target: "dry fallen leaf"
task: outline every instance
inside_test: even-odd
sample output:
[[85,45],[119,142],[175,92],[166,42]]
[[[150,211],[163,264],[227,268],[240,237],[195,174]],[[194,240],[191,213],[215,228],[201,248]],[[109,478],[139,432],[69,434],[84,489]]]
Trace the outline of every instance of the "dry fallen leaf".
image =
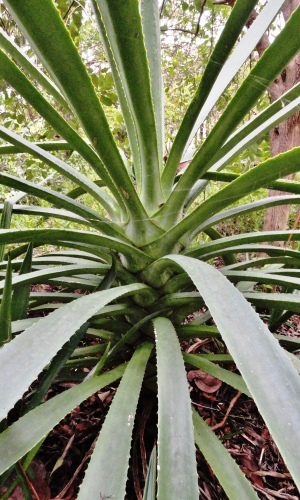
[[194,382],[199,389],[207,393],[213,393],[215,392],[221,387],[222,383],[221,381],[213,376],[208,374],[205,372],[201,370],[192,370],[188,372],[188,378],[189,382]]

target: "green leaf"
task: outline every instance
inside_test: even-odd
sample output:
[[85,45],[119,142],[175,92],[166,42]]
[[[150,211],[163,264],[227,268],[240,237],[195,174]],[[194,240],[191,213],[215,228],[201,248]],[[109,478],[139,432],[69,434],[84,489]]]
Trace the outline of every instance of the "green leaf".
[[[140,149],[141,163],[141,199],[146,209],[149,214],[157,211],[161,198],[159,167],[162,162],[159,158],[157,130],[152,99],[148,67],[138,2],[134,1],[126,4],[117,0],[95,0],[99,8],[113,55],[115,60],[135,126]],[[147,18],[145,22],[153,22],[152,18]]]
[[122,377],[126,365],[121,365],[116,368],[98,377],[93,378],[74,387],[56,396],[28,413],[11,426],[0,435],[0,474],[1,474],[20,459],[47,435],[58,422],[64,418],[66,414],[73,410],[79,404],[94,393],[111,384]]
[[[50,315],[41,319],[38,323],[33,325],[0,349],[1,378],[0,383],[0,421],[5,418],[7,413],[24,393],[32,382],[63,345],[80,327],[89,318],[112,300],[127,293],[131,293],[143,287],[143,285],[136,284],[98,292],[91,295],[82,297],[55,311]],[[18,370],[14,370],[14,366],[18,366]]]
[[[250,14],[257,3],[257,0],[253,0],[246,2],[238,0],[235,4],[219,39],[207,64],[199,86],[193,99],[190,104],[181,124],[171,149],[170,153],[162,178],[162,184],[168,195],[172,187],[173,181],[185,147],[189,139],[197,131],[207,114],[207,109],[199,116],[200,112],[204,106],[207,99],[211,92],[213,95],[212,102],[207,105],[211,108],[235,74],[236,66],[232,67],[231,59],[235,60],[236,56],[234,56],[225,64],[226,60],[235,44]],[[263,34],[268,25],[263,25],[263,27],[255,33],[255,37],[247,33],[246,40],[242,41],[239,47],[246,47],[247,50],[241,50],[242,59],[237,63],[241,65],[255,46],[256,37]],[[218,77],[223,86],[220,89],[213,87]],[[224,74],[228,73],[228,77],[224,81]],[[227,68],[232,68],[229,72]]]
[[300,483],[299,465],[300,455],[298,448],[290,445],[300,436],[299,424],[300,408],[300,383],[299,376],[282,349],[264,324],[246,301],[238,290],[231,285],[221,273],[205,263],[178,255],[167,258],[175,262],[188,273],[203,297],[229,350],[253,397],[298,487]]
[[[177,220],[178,211],[184,204],[190,190],[194,184],[208,169],[215,153],[224,143],[229,136],[262,94],[286,66],[288,61],[296,55],[300,47],[300,40],[298,34],[298,30],[300,19],[300,11],[298,7],[292,15],[282,30],[257,63],[244,81],[219,119],[211,132],[179,180],[168,200],[163,206],[157,219],[161,225],[169,227]],[[277,2],[267,3],[266,10],[283,4],[283,0]],[[273,14],[269,14],[269,22],[271,22]]]
[[145,0],[140,0],[140,9],[144,39],[149,68],[152,98],[153,102],[155,117],[155,121],[157,129],[158,151],[158,155],[161,169],[164,153],[164,95],[163,80],[161,62],[160,26],[159,11],[159,4],[158,0],[147,1]]
[[156,479],[157,459],[157,455],[156,446],[155,446],[152,451],[150,457],[146,480],[145,483],[144,491],[143,500],[155,500],[156,498]]
[[[30,291],[30,287],[29,283],[15,288],[14,290],[12,302],[12,321],[27,319],[27,312],[29,301]],[[30,273],[31,269],[33,249],[32,242],[28,247],[25,257],[20,269],[19,275],[21,276],[25,274]]]
[[[24,5],[14,0],[5,0],[5,4],[15,19],[31,45],[69,104],[103,162],[108,172],[105,176],[105,169],[101,174],[107,185],[119,201],[122,209],[126,206],[131,214],[132,219],[148,219],[135,190],[109,128],[107,120],[90,78],[74,44],[56,8],[51,0],[45,0],[42,5],[36,0],[31,0]],[[144,222],[149,228],[153,224]]]
[[193,408],[193,420],[195,431],[195,441],[197,445],[220,482],[226,494],[230,500],[235,500],[238,498],[244,498],[248,500],[257,500],[258,496],[251,486],[249,482],[244,475],[229,453],[213,432],[197,412]]
[[[10,228],[13,209],[13,201],[10,199],[6,199],[4,202],[2,212],[0,224],[0,228],[2,229],[6,229]],[[0,246],[0,260],[1,262],[4,258],[5,252],[5,245]]]
[[[82,174],[58,158],[32,143],[3,127],[0,127],[0,137],[10,142],[24,151],[41,160],[58,172],[62,174],[81,187],[103,205],[107,209],[109,213],[114,214],[113,210],[115,207],[112,199],[92,181]],[[84,150],[87,150],[87,155],[83,150],[83,155],[85,158],[89,157],[89,161],[95,165],[97,164],[97,156],[89,153],[89,147],[78,135],[77,143],[79,143],[78,149],[81,150],[80,144],[84,144]],[[69,137],[69,139],[73,142],[72,137]],[[95,162],[94,156],[96,157],[96,161]]]
[[[6,270],[6,274],[4,282],[3,293],[0,308],[0,347],[5,343],[11,341],[12,336],[11,329],[11,313],[12,291],[12,273],[11,260],[9,255]],[[2,420],[0,416],[0,421]]]
[[24,69],[28,73],[51,95],[52,95],[59,105],[60,104],[66,111],[71,112],[65,100],[51,80],[35,65],[32,63],[25,53],[21,51],[19,47],[9,38],[2,28],[0,28],[0,45],[4,50],[10,54],[12,58],[20,64]]
[[138,401],[146,366],[153,347],[152,343],[145,343],[137,348],[125,371],[120,384],[102,428],[84,479],[79,491],[78,500],[82,500],[101,497],[115,498],[119,499],[124,498],[128,465],[134,420]]
[[158,500],[181,499],[186,498],[191,499],[199,499],[195,451],[193,436],[193,428],[189,393],[185,370],[178,340],[172,323],[167,318],[156,318],[153,322],[154,326],[157,352],[158,409],[158,491],[157,496]]
[[106,248],[110,250],[114,250],[124,255],[128,264],[133,272],[141,269],[148,264],[151,259],[139,249],[123,241],[112,237],[100,235],[99,234],[86,231],[82,231],[53,229],[38,229],[16,230],[13,229],[9,230],[0,230],[0,244],[27,242],[33,242],[41,244],[48,244],[67,246],[72,246],[73,241],[76,246],[84,249],[93,252],[93,246],[96,256],[99,251],[99,247]]
[[156,240],[151,246],[151,250],[153,255],[159,256],[159,249],[171,251],[181,238],[189,232],[189,239],[193,238],[199,231],[202,223],[208,218],[247,195],[262,187],[266,187],[270,182],[274,181],[279,177],[288,175],[297,172],[300,168],[300,148],[292,148],[294,149],[270,159],[253,168],[210,197],[202,203],[192,212],[166,233]]
[[34,393],[27,408],[26,409],[26,413],[31,410],[38,406],[42,401],[48,390],[59,372],[63,367],[86,332],[89,323],[84,323],[78,330],[70,339],[60,350],[55,356],[52,360],[49,366],[46,371],[43,375],[41,379],[38,387]]
[[91,0],[92,6],[101,38],[106,50],[118,95],[124,121],[125,122],[131,149],[132,159],[134,167],[134,171],[139,192],[141,188],[141,157],[136,128],[123,85],[114,57],[105,29],[98,7],[96,0]]
[[[300,237],[300,230],[290,231],[265,231],[233,235],[209,242],[202,245],[189,248],[184,253],[189,256],[203,259],[204,258],[211,258],[207,256],[213,256],[215,252],[220,253],[227,249],[236,248],[236,252],[241,251],[244,246],[244,251],[248,252],[247,248],[251,247],[259,251],[260,247],[264,253],[263,245],[256,245],[254,243],[270,241],[287,241],[292,233],[293,240],[298,241]],[[274,247],[271,247],[272,251],[277,252],[283,256],[293,255],[298,261],[299,257],[299,252],[289,250],[285,248],[278,248]]]

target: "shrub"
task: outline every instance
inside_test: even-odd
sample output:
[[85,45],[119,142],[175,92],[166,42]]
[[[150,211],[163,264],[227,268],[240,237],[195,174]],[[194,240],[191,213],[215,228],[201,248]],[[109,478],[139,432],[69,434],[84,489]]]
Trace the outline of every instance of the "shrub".
[[[124,498],[133,427],[141,391],[146,398],[149,391],[158,398],[158,437],[149,462],[144,499],[198,499],[195,442],[211,466],[229,498],[257,498],[256,493],[214,433],[195,410],[191,410],[185,365],[202,369],[254,399],[298,487],[300,483],[299,462],[299,426],[300,406],[299,359],[291,353],[296,346],[287,342],[284,350],[272,332],[293,313],[299,311],[299,251],[259,243],[289,239],[292,231],[246,233],[223,237],[213,227],[223,221],[280,203],[299,204],[299,183],[277,180],[300,169],[300,148],[263,162],[242,175],[220,172],[244,149],[299,108],[300,84],[240,128],[239,124],[300,47],[299,7],[243,82],[186,169],[177,176],[178,166],[194,135],[285,1],[268,2],[248,32],[238,41],[257,0],[237,0],[205,70],[198,89],[184,117],[167,160],[164,165],[163,106],[163,87],[159,56],[159,22],[157,1],[91,0],[93,11],[110,63],[132,154],[128,163],[115,143],[89,74],[52,0],[3,0],[49,76],[31,62],[5,33],[1,31],[0,74],[64,140],[39,144],[26,140],[6,127],[0,127],[0,137],[10,145],[1,145],[0,154],[25,152],[73,182],[78,188],[66,194],[5,173],[0,173],[1,184],[49,202],[50,208],[18,204],[16,198],[8,199],[3,207],[0,241],[3,260],[1,268],[6,271],[0,312],[1,330],[1,402],[0,471],[2,475],[21,460],[25,470],[46,435],[74,407],[105,386],[121,380],[98,439],[77,498]],[[222,338],[241,375],[235,374],[200,355],[181,354],[180,340],[206,336],[213,317],[215,335]],[[56,218],[56,229],[10,229],[12,213]],[[50,152],[55,150],[76,151],[95,173],[92,180]],[[236,202],[258,189],[280,186],[293,193],[280,198],[270,198],[236,206]],[[41,404],[49,388],[59,377],[79,383],[75,386]],[[4,420],[39,375],[39,382],[24,403],[19,421]],[[186,211],[209,182],[225,182],[226,186]],[[97,348],[102,357],[89,357],[94,349],[76,347],[86,333],[102,340]],[[51,294],[31,291],[32,284],[61,285],[63,290]],[[280,289],[280,293],[266,293],[243,286],[247,282]],[[251,306],[263,307],[269,314],[269,330]],[[208,312],[186,325],[183,320],[205,305]],[[39,319],[27,316],[28,308],[52,312]],[[92,368],[87,377],[80,369],[75,377],[68,360],[73,351],[72,366]],[[60,229],[59,220],[70,220],[84,229]],[[52,251],[32,256],[34,248],[50,244]],[[202,232],[211,240],[196,246],[192,241]],[[70,112],[81,127],[72,128],[64,116]],[[207,262],[221,257],[225,265],[217,270]],[[88,192],[94,208],[77,199]],[[251,258],[238,263],[236,254],[251,254]],[[88,290],[88,295],[73,294],[74,289]],[[257,250],[264,250],[266,257],[255,257]],[[293,240],[299,240],[300,231],[293,231]],[[14,245],[9,255],[6,246]]]

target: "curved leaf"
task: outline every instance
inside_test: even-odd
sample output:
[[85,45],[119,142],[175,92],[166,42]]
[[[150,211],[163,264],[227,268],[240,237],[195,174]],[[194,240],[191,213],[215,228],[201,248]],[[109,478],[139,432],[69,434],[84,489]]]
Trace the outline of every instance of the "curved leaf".
[[[236,60],[236,51],[226,64],[225,63],[244,26],[246,21],[257,3],[257,0],[253,0],[246,2],[240,0],[236,2],[218,41],[217,42],[206,67],[199,86],[194,97],[189,106],[173,143],[167,163],[163,173],[162,180],[163,189],[168,193],[172,187],[173,180],[179,165],[184,149],[193,135],[198,129],[210,110],[224,90],[232,78],[235,74],[236,66],[232,67],[232,60]],[[251,34],[247,34],[246,40],[243,40],[239,46],[244,47],[241,52],[242,58],[237,63],[241,65],[255,46],[256,37],[263,34],[268,25],[263,25],[258,29],[254,30],[255,37]],[[213,102],[209,103],[208,98],[211,92]],[[208,102],[207,106],[208,110],[205,109],[205,102]],[[228,77],[224,79],[227,72]],[[221,88],[218,87],[222,81]],[[218,86],[216,82],[220,82]]]
[[122,377],[126,365],[119,365],[118,367],[98,377],[93,378],[74,387],[56,396],[28,413],[7,429],[0,435],[0,474],[1,474],[25,455],[29,451],[51,431],[55,425],[79,404],[94,393],[109,385]]
[[70,110],[65,100],[55,85],[51,81],[37,66],[32,63],[25,53],[23,53],[20,49],[8,36],[2,28],[0,28],[0,45],[4,50],[10,54],[12,58],[20,64],[24,69],[28,73],[51,95],[52,95],[58,104],[60,104],[63,108],[69,112]]
[[245,381],[298,487],[300,486],[300,475],[298,465],[300,458],[300,453],[297,447],[290,445],[300,438],[299,420],[300,412],[300,381],[299,376],[284,352],[267,328],[243,297],[239,291],[231,285],[221,273],[205,263],[178,255],[167,258],[175,262],[188,273],[202,295],[215,321],[217,326]]
[[101,235],[87,231],[51,229],[38,229],[16,230],[12,229],[10,230],[0,230],[0,244],[8,244],[28,242],[32,242],[40,244],[49,244],[65,246],[72,246],[72,243],[81,249],[93,252],[98,255],[100,246],[100,254],[104,248],[118,252],[125,255],[128,264],[133,272],[141,269],[150,262],[150,258],[140,250],[133,246],[123,241],[116,238]]
[[[5,418],[8,412],[28,388],[31,383],[67,340],[79,329],[82,324],[109,302],[125,294],[141,289],[143,285],[136,284],[98,292],[78,299],[55,311],[50,315],[43,318],[37,323],[33,325],[0,349],[1,376],[0,385],[0,421]],[[14,370],[14,366],[18,366],[18,370]]]
[[[190,190],[196,181],[200,177],[208,170],[215,152],[222,146],[236,127],[262,94],[286,66],[288,61],[296,55],[300,47],[300,40],[298,34],[298,30],[300,19],[300,7],[294,12],[282,30],[257,63],[244,81],[219,119],[211,132],[187,168],[172,192],[169,198],[156,217],[159,223],[165,227],[169,227],[177,220],[178,212],[184,204]],[[265,9],[271,8],[283,2],[268,2]]]
[[231,372],[202,357],[195,354],[189,354],[184,352],[183,355],[184,362],[188,364],[198,368],[215,377],[238,390],[239,391],[251,397],[251,395],[246,385],[241,376]]

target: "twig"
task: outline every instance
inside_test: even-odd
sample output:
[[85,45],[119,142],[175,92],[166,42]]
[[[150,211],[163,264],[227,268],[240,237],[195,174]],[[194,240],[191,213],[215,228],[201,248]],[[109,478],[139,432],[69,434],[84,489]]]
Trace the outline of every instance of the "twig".
[[61,499],[67,492],[76,478],[83,466],[88,459],[92,453],[95,445],[98,438],[98,435],[97,437],[92,444],[90,448],[84,457],[82,461],[75,471],[71,479],[70,480],[57,496],[58,499]]
[[33,485],[29,479],[20,461],[19,460],[18,464],[27,483],[29,487],[32,492],[32,493],[36,500],[40,500],[40,498]]
[[278,491],[274,491],[267,488],[263,488],[257,485],[252,484],[254,485],[253,486],[256,490],[261,492],[263,494],[269,499],[272,500],[275,498],[279,498],[287,500],[298,500],[298,497],[294,496],[295,495],[290,495],[286,493],[281,493]]
[[230,412],[238,399],[241,395],[243,393],[239,392],[238,392],[234,398],[231,401],[224,417],[221,422],[210,428],[213,430],[215,430],[221,427],[223,427],[226,422]]

